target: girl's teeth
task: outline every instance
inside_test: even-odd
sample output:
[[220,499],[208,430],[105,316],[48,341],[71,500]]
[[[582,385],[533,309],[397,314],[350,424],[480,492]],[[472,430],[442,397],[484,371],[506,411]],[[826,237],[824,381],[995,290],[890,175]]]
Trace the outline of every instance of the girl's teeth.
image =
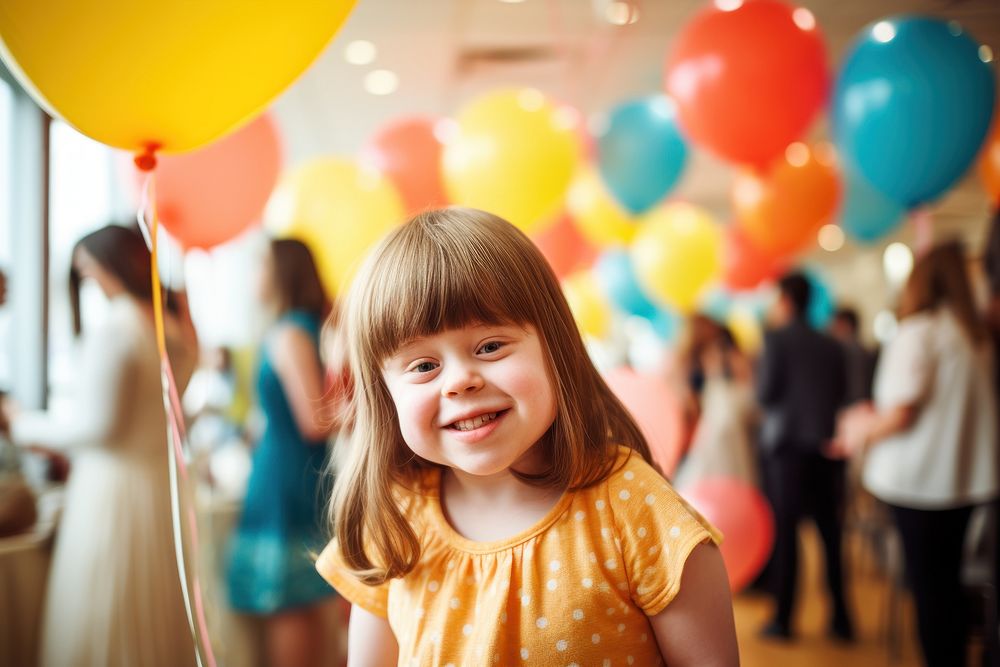
[[455,422],[453,426],[456,430],[463,431],[470,431],[480,427],[485,424],[495,419],[498,413],[488,413],[474,418]]

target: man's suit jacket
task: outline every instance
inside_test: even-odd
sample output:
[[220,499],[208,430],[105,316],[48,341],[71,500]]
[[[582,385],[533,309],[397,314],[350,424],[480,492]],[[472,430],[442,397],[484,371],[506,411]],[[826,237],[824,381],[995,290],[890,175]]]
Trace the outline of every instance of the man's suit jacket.
[[834,435],[837,412],[844,402],[847,387],[846,364],[843,349],[835,339],[810,327],[804,319],[797,319],[785,326],[765,333],[763,352],[757,375],[757,397],[765,412],[761,435],[761,447],[767,452],[776,452],[788,447],[816,451]]

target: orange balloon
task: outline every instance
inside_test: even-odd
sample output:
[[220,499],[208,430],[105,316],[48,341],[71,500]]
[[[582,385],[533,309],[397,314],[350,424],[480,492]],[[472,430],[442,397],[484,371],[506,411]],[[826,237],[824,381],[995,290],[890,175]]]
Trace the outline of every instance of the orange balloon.
[[784,270],[784,262],[763,252],[748,240],[745,233],[736,225],[730,225],[724,234],[722,281],[727,288],[737,291],[755,289],[760,283],[774,278]]
[[281,148],[276,125],[268,114],[264,114],[250,124],[205,148],[179,155],[166,155],[159,158],[155,174],[157,213],[164,227],[185,248],[208,248],[230,240],[257,223],[276,183],[281,165]]
[[447,119],[428,117],[412,117],[397,121],[381,129],[362,151],[362,160],[371,163],[391,180],[396,187],[408,214],[413,214],[428,209],[446,206],[449,202],[445,192],[441,169],[442,143],[435,132],[443,123],[454,122]]
[[569,215],[561,215],[556,223],[540,232],[533,235],[532,239],[541,251],[553,269],[558,278],[562,278],[574,272],[589,267],[596,260],[598,252],[579,231]]
[[992,129],[982,147],[979,162],[979,173],[984,186],[988,194],[996,206],[1000,206],[1000,113],[994,119]]
[[770,170],[763,174],[747,171],[739,173],[734,182],[732,193],[734,212],[739,226],[749,241],[766,254],[775,257],[788,256],[803,249],[815,241],[818,230],[832,219],[837,210],[841,190],[836,160],[832,147],[827,144],[820,144],[811,148],[802,143],[796,142],[788,146],[783,157],[771,165]]

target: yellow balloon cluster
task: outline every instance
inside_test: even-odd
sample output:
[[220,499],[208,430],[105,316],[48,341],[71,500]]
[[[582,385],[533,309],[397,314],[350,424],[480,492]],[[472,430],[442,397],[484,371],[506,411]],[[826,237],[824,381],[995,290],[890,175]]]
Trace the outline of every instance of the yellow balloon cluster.
[[562,283],[563,292],[579,328],[582,333],[595,337],[603,337],[607,332],[610,320],[610,312],[602,290],[592,274],[587,271],[574,274],[566,278]]
[[609,193],[599,175],[593,167],[587,167],[579,172],[569,189],[566,199],[567,209],[577,227],[585,238],[596,247],[603,248],[618,246],[626,246],[630,243],[638,228],[637,224]]
[[443,154],[443,174],[450,201],[458,204],[488,210],[508,220],[527,232],[536,231],[554,219],[579,161],[580,148],[574,125],[577,116],[562,112],[536,89],[497,91],[473,101],[457,115],[457,133],[446,143]]
[[670,202],[643,216],[631,247],[631,255],[638,280],[647,293],[663,303],[683,312],[688,312],[696,305],[699,295],[718,273],[721,265],[721,235],[710,215],[702,209],[688,203]]
[[356,0],[213,0],[209,2],[181,2],[171,0],[5,0],[0,5],[0,53],[13,73],[38,102],[86,135],[108,145],[140,153],[152,149],[168,152],[184,151],[205,145],[256,115],[315,59],[346,18]]
[[268,227],[278,235],[300,239],[309,246],[315,255],[324,284],[331,294],[344,291],[367,250],[403,219],[404,211],[400,198],[389,180],[379,172],[362,168],[351,160],[340,158],[322,158],[303,164],[282,178],[265,211],[265,221]]

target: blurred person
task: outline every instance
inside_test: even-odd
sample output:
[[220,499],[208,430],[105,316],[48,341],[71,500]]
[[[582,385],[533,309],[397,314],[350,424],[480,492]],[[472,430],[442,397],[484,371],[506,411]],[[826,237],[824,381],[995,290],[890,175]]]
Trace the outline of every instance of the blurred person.
[[871,493],[889,505],[902,540],[907,576],[916,603],[919,635],[925,663],[932,667],[965,664],[968,618],[960,577],[966,531],[974,506],[996,500],[1000,486],[998,468],[996,396],[992,379],[993,361],[987,329],[976,311],[960,244],[950,243],[937,246],[917,261],[900,298],[898,333],[884,350],[876,375],[874,406],[862,405],[842,415],[837,445],[846,452],[867,452],[862,482]]
[[682,490],[707,477],[735,477],[751,484],[757,484],[758,474],[750,434],[755,408],[749,364],[728,328],[700,313],[691,318],[692,342],[683,355],[682,363],[689,371],[691,399],[697,416],[692,431],[691,445],[674,478],[675,485]]
[[[84,236],[73,248],[70,291],[74,333],[81,335],[80,290],[85,282],[93,281],[110,301],[105,321],[82,332],[78,382],[69,414],[19,413],[12,419],[12,437],[16,443],[72,450],[73,461],[48,584],[40,664],[57,667],[68,665],[195,665],[196,657],[181,590],[172,529],[167,453],[167,426],[162,398],[160,363],[154,332],[149,251],[137,230],[111,225]],[[198,346],[180,300],[169,296],[165,322],[167,345],[178,386],[182,391],[193,369]]]
[[829,333],[843,345],[847,368],[847,390],[845,402],[848,405],[871,399],[875,362],[874,354],[861,342],[858,313],[853,308],[841,306],[835,312],[829,327]]
[[768,315],[771,328],[765,332],[762,355],[757,376],[757,398],[764,412],[760,439],[765,477],[765,489],[775,513],[775,543],[770,569],[777,608],[772,620],[761,629],[762,636],[778,639],[790,639],[793,635],[792,623],[798,572],[798,522],[807,514],[814,519],[824,545],[827,583],[832,605],[829,632],[832,637],[847,641],[853,639],[853,628],[844,595],[841,547],[844,473],[844,461],[828,458],[824,452],[834,434],[837,413],[846,396],[846,367],[841,346],[831,337],[814,329],[807,320],[811,291],[808,279],[799,272],[785,274],[778,282],[779,294]]
[[267,664],[275,667],[318,664],[323,643],[322,604],[336,594],[316,572],[310,553],[323,547],[320,483],[327,457],[327,439],[337,424],[330,392],[326,392],[319,348],[320,326],[331,309],[311,254],[304,244],[296,240],[272,240],[263,262],[259,287],[261,300],[273,311],[276,320],[265,338],[258,369],[257,396],[267,424],[253,454],[253,465],[240,522],[232,541],[228,577],[230,601],[235,610],[264,617],[266,630]]

